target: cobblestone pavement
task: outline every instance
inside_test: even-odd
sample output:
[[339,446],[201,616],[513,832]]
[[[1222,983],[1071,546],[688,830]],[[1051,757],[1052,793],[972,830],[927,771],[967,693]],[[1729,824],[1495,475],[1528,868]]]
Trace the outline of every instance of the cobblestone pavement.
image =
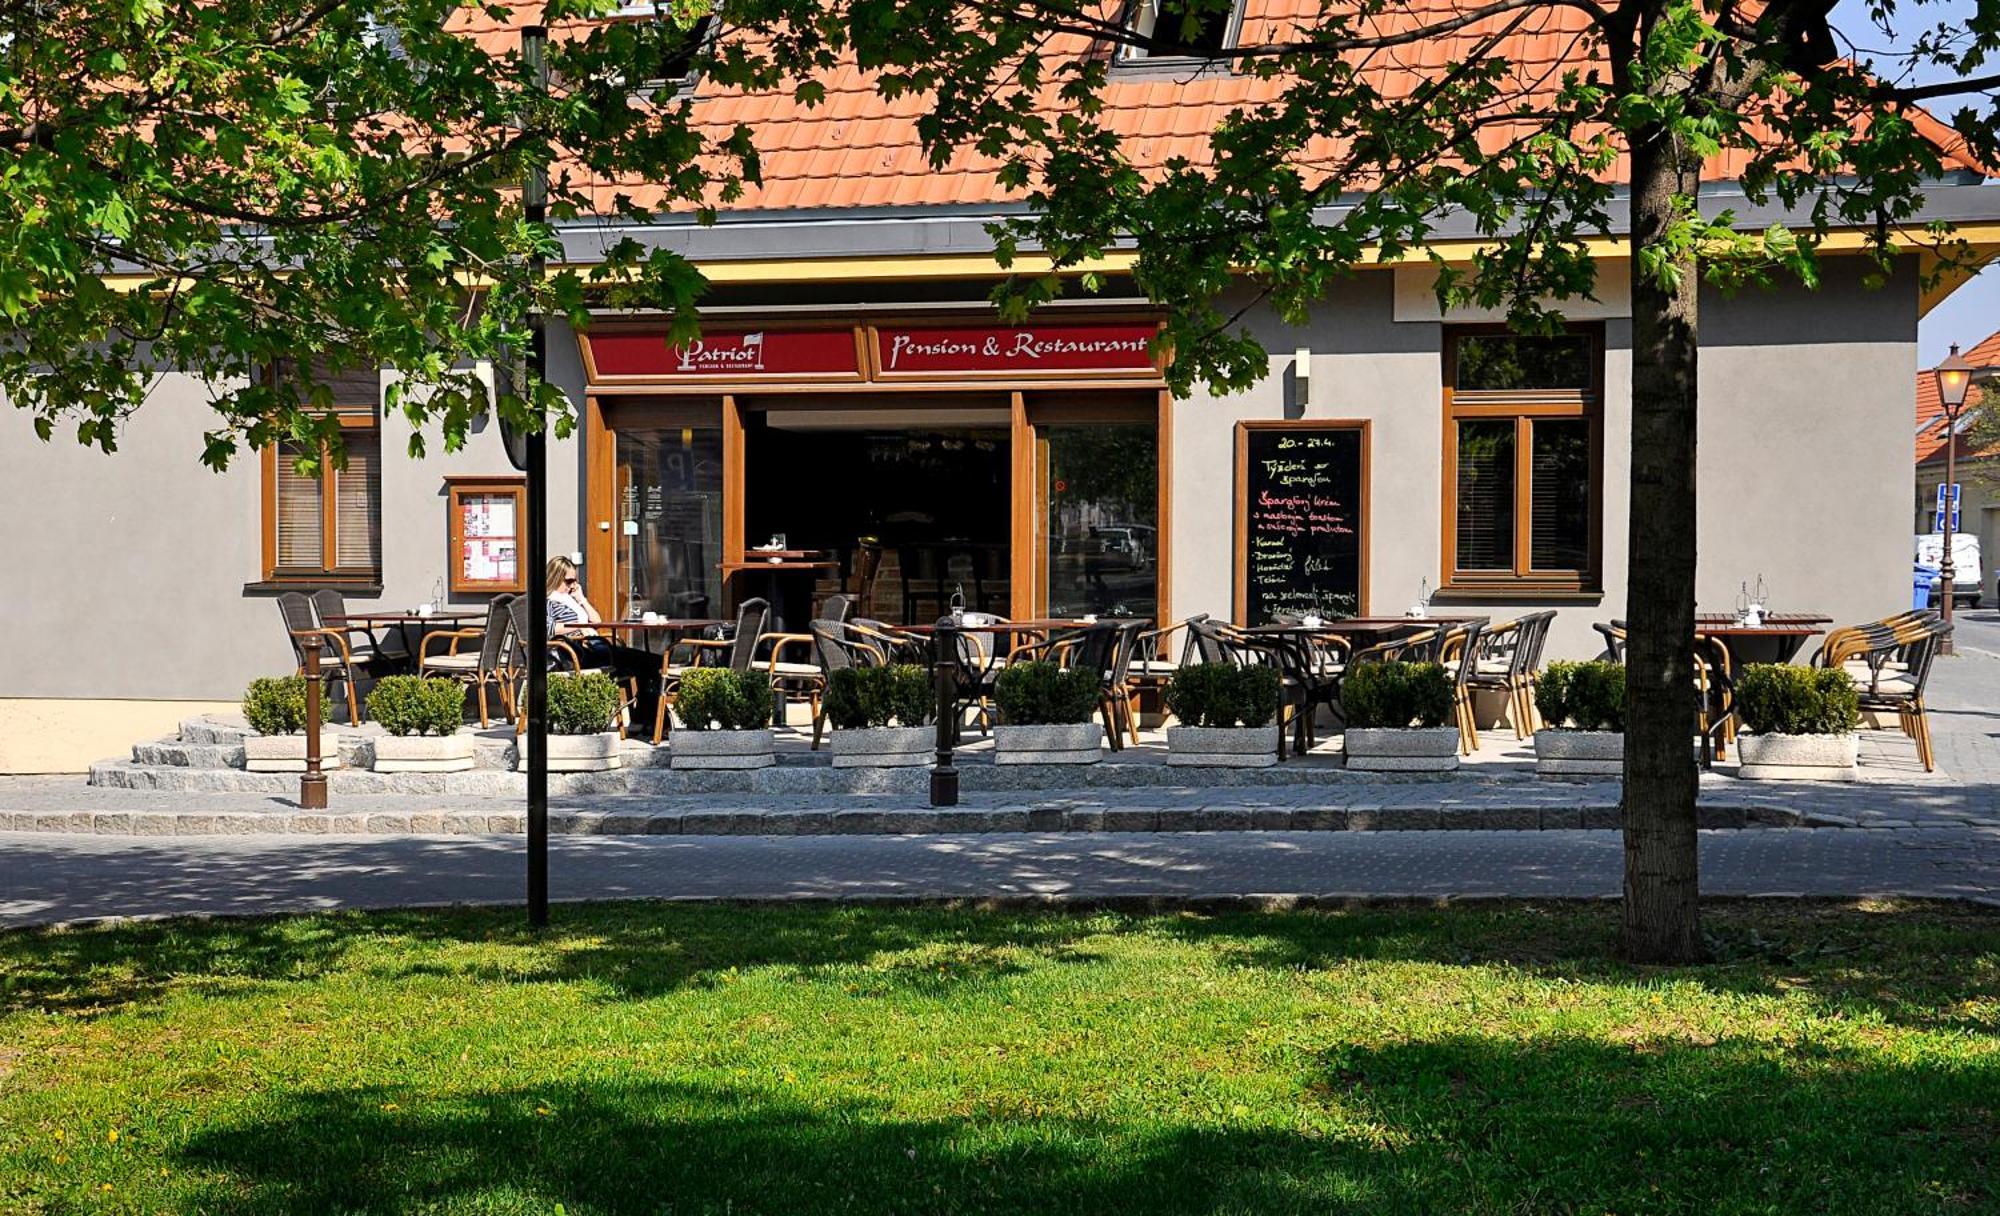
[[[1398,897],[1610,897],[1619,891],[1622,846],[1614,831],[1566,832],[1292,833],[755,838],[560,838],[551,843],[552,894],[558,900],[637,898],[864,899],[953,898],[1130,900],[1284,896],[1314,901]],[[261,913],[324,908],[519,902],[524,870],[520,841],[506,838],[215,838],[169,841],[11,834],[0,840],[0,923],[16,925],[131,915]],[[1703,886],[1710,895],[1962,898],[2000,904],[2000,828],[1922,828],[1888,832],[1792,829],[1702,833]]]

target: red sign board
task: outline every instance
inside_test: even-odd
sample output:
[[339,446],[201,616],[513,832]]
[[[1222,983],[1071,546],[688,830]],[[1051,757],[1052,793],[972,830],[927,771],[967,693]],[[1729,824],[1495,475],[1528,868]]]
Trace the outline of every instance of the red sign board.
[[883,375],[1118,373],[1151,374],[1158,370],[1148,346],[1158,329],[1149,323],[1022,326],[925,326],[877,328],[875,339],[876,365]]
[[587,337],[598,377],[635,377],[688,379],[729,379],[768,376],[858,376],[859,371],[854,332],[846,328],[814,330],[707,331],[686,346],[668,346],[664,330],[593,333]]

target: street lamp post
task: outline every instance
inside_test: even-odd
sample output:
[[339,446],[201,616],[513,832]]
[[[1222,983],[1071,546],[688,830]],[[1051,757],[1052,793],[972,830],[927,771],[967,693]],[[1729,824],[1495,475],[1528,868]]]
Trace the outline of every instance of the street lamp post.
[[1951,496],[1957,483],[1955,461],[1959,421],[1976,368],[1961,356],[1957,344],[1952,344],[1948,357],[1933,370],[1947,423],[1945,490],[1942,498],[1940,582],[1940,604],[1942,619],[1947,628],[1941,643],[1940,652],[1948,655],[1954,652],[1950,626],[1953,620],[1955,602],[1955,577],[1953,536],[1957,503]]

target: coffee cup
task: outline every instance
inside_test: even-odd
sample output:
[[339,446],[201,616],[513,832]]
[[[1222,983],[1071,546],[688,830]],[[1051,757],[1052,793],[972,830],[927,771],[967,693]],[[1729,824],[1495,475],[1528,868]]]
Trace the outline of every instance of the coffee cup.
[[1097,615],[1093,613],[1086,613],[1081,618],[1082,622],[1086,624],[1095,624],[1098,619]]
[[427,617],[432,615],[435,611],[435,605],[428,603],[418,605],[416,612],[421,617]]

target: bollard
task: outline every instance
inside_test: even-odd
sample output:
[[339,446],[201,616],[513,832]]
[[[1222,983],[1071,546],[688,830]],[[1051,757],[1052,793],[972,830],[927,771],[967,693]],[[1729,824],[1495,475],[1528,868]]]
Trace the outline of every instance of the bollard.
[[937,698],[935,763],[930,778],[929,804],[933,807],[950,807],[958,804],[959,775],[953,763],[957,718],[957,663],[960,620],[956,615],[947,615],[938,621],[933,637],[935,684]]
[[303,648],[306,683],[306,716],[305,769],[301,777],[299,807],[308,810],[326,809],[328,805],[327,779],[321,768],[321,685],[320,651],[323,640],[318,634],[308,634],[299,639]]

